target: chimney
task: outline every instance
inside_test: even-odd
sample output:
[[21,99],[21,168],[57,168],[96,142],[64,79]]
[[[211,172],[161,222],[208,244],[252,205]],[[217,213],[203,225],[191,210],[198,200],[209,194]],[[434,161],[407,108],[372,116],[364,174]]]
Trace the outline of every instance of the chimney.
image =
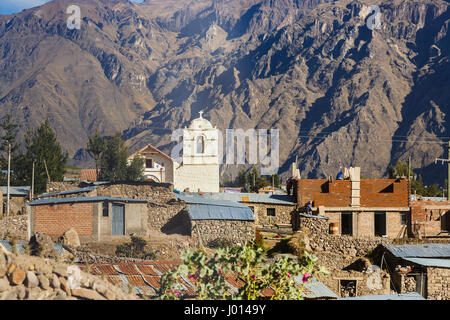
[[360,167],[351,167],[349,168],[349,172],[351,183],[351,207],[360,207],[360,200],[361,196],[360,195]]

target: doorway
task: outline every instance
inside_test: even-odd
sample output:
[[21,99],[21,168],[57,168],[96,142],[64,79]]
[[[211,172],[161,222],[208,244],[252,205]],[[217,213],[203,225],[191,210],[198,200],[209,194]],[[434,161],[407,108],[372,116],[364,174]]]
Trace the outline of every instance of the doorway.
[[341,215],[341,234],[344,235],[353,235],[353,217],[352,212],[343,212]]
[[375,212],[374,218],[375,236],[382,236],[386,235],[386,212]]
[[113,204],[112,207],[112,235],[125,235],[125,205]]

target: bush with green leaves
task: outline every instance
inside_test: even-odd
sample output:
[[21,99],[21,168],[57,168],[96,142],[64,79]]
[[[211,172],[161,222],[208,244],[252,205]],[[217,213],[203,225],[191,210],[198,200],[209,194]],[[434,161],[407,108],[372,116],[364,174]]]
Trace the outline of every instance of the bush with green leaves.
[[145,240],[141,238],[136,236],[131,236],[131,242],[118,245],[116,248],[116,255],[120,257],[124,257],[141,259],[145,259],[152,260],[156,258],[156,254],[153,252],[149,252],[145,250],[147,243]]
[[[302,259],[298,261],[286,256],[281,257],[271,264],[264,259],[264,250],[252,244],[218,249],[212,257],[208,256],[203,250],[189,251],[183,252],[183,263],[175,270],[164,275],[161,280],[161,288],[159,294],[159,299],[182,299],[186,297],[178,281],[182,278],[188,279],[196,287],[197,299],[204,300],[230,299],[237,300],[256,300],[260,299],[283,300],[293,300],[302,299],[301,295],[303,288],[299,288],[295,285],[294,274],[303,278],[303,286],[314,273],[326,273],[325,269],[316,265],[317,260],[315,256],[306,253]],[[237,292],[231,291],[225,280],[226,275],[232,275],[242,280],[243,284]],[[262,293],[264,289],[272,289],[273,293],[271,297],[264,297]]]

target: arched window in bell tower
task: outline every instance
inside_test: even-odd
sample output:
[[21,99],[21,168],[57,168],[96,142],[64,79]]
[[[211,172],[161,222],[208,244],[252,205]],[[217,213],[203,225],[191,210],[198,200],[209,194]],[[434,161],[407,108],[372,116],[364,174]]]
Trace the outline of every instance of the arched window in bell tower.
[[205,141],[204,136],[198,136],[196,139],[196,153],[199,154],[203,154],[205,151]]

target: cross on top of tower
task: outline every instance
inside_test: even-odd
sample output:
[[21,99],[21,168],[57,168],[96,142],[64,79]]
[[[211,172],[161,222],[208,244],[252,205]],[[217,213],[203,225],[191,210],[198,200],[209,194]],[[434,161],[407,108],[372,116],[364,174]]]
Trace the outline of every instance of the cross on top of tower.
[[201,120],[202,118],[203,111],[200,111],[199,113]]

